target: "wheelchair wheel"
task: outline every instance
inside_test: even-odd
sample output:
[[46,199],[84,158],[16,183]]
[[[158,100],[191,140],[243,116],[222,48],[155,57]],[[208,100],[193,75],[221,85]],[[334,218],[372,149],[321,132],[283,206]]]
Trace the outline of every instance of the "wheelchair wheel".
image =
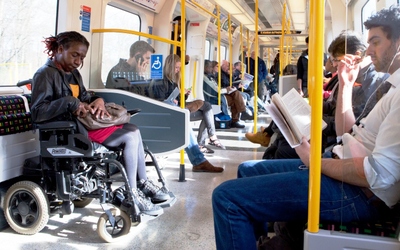
[[47,197],[41,187],[35,183],[30,181],[20,181],[11,186],[6,193],[4,200],[4,211],[5,217],[10,227],[18,233],[27,235],[31,235],[35,234],[43,229],[49,220],[49,205]]
[[121,237],[129,233],[131,226],[131,221],[129,215],[123,211],[121,211],[118,209],[112,208],[114,209],[110,209],[110,211],[114,217],[115,219],[115,223],[113,227],[112,225],[107,214],[103,213],[100,217],[97,224],[97,232],[100,237],[101,238],[105,241],[111,243],[109,242],[114,242],[117,238]]
[[72,201],[74,204],[75,208],[83,208],[90,204],[93,200],[93,198],[79,198],[81,199],[77,199]]

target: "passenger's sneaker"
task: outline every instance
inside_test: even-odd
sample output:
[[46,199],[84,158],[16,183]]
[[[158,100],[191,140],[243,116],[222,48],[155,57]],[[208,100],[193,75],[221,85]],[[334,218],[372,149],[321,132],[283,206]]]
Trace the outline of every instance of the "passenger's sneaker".
[[162,208],[159,206],[152,203],[150,199],[143,194],[143,192],[138,189],[134,188],[132,191],[135,199],[135,202],[139,208],[142,213],[153,216],[158,216],[162,214],[163,214],[163,208]]
[[163,187],[161,188],[156,185],[150,180],[145,180],[141,179],[139,182],[139,188],[147,197],[151,198],[152,201],[156,203],[162,202],[168,200],[170,197],[165,187]]

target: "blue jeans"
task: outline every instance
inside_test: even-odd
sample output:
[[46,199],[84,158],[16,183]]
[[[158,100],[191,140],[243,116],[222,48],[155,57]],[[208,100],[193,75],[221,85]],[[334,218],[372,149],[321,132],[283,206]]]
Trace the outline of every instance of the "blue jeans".
[[205,158],[203,153],[201,152],[197,142],[196,138],[192,129],[190,131],[189,144],[185,149],[186,154],[187,154],[190,161],[193,166],[196,166],[206,161],[206,158]]
[[[238,172],[239,179],[231,180],[224,182],[215,189],[212,196],[215,235],[217,249],[256,249],[256,238],[254,232],[254,226],[261,223],[279,221],[306,221],[308,210],[308,192],[309,170],[301,167],[303,163],[298,159],[283,160],[257,160],[247,161],[239,165]],[[368,220],[377,216],[377,209],[369,203],[367,198],[359,187],[340,182],[326,176],[322,175],[321,180],[320,219],[327,221],[341,221],[345,222],[357,220]]]

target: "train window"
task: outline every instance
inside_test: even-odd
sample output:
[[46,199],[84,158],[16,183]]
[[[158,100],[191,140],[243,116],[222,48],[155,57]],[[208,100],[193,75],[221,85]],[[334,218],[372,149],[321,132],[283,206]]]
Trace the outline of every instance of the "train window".
[[227,56],[226,53],[227,55],[227,47],[225,45],[221,45],[220,48],[220,56],[221,60],[226,60]]
[[362,28],[361,29],[366,39],[367,35],[365,31],[364,23],[376,10],[376,0],[368,0],[364,5],[362,8],[361,13],[362,11],[361,19],[362,17],[361,24]]
[[210,40],[206,40],[205,43],[205,57],[203,57],[207,60],[210,60],[210,51],[211,45]]
[[[104,33],[103,40],[103,45],[102,64],[101,73],[102,81],[105,83],[109,72],[113,66],[115,66],[119,62],[120,58],[128,59],[130,46],[135,42],[139,40],[139,36],[129,34],[119,33]],[[140,17],[138,15],[128,11],[115,7],[111,5],[106,5],[104,28],[112,28],[125,29],[137,31],[140,31],[141,23]]]
[[15,1],[7,1],[7,3],[1,3],[0,14],[0,25],[2,30],[0,36],[0,45],[1,49],[0,60],[0,86],[9,85],[15,85],[19,81],[26,80],[32,78],[37,69],[43,65],[48,57],[44,52],[43,38],[47,37],[51,34],[55,35],[56,28],[57,1],[40,0],[30,1],[17,0]]

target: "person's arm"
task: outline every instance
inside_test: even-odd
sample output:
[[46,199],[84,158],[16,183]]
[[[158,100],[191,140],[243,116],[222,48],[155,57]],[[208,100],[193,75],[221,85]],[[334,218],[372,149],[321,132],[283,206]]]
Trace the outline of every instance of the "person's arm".
[[302,83],[304,70],[301,57],[300,56],[297,62],[297,70],[298,68],[297,75],[297,90],[301,96],[304,96],[304,94],[302,90]]
[[[370,186],[366,178],[364,170],[364,163],[363,165],[364,158],[339,159],[335,159],[323,158],[321,162],[321,173],[327,176],[340,181],[354,185],[362,187],[368,187]],[[302,144],[295,148],[296,152],[299,156],[303,163],[308,167],[310,166],[309,160],[310,154],[310,145],[305,137],[302,138]]]
[[340,63],[339,61],[338,70],[339,84],[335,115],[335,124],[337,136],[339,137],[346,133],[350,131],[355,122],[352,104],[352,98],[353,86],[359,72],[359,68],[357,64],[354,64],[359,57],[352,55],[347,55]]
[[360,157],[361,158],[339,159],[323,158],[321,164],[321,173],[334,179],[347,183],[361,187],[370,187],[365,175],[364,168],[364,158]]

